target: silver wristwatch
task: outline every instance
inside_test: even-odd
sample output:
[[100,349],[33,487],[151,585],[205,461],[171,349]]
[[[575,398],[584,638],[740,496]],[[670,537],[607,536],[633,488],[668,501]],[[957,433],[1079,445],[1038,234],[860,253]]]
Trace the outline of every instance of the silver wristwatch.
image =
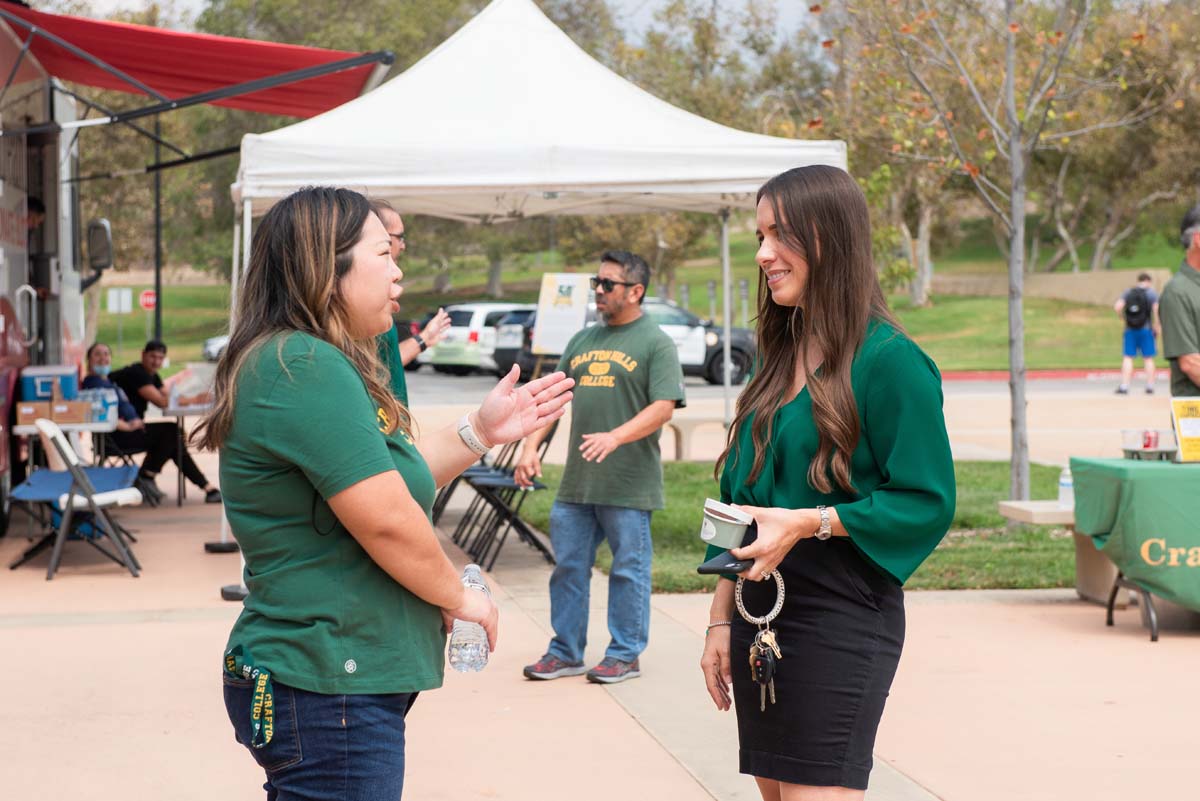
[[818,530],[814,533],[814,537],[819,540],[827,540],[832,536],[831,521],[829,508],[823,505],[816,506],[819,513],[820,519],[820,524]]

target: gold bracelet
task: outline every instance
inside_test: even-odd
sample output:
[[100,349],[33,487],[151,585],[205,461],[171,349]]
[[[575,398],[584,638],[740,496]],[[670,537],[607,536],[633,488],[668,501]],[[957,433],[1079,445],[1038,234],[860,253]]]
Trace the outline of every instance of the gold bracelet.
[[705,636],[707,636],[711,629],[716,627],[723,626],[731,626],[732,622],[730,619],[725,621],[718,621],[711,623],[706,627]]

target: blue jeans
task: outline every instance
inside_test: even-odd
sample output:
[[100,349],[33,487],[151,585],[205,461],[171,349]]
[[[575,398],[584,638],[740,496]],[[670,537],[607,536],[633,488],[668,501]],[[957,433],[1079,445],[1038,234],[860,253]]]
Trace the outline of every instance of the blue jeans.
[[414,693],[379,695],[330,695],[308,692],[274,681],[275,728],[271,741],[261,749],[250,748],[252,682],[223,674],[224,700],[237,742],[244,744],[266,774],[265,788],[267,801],[399,801],[404,780],[405,716],[418,694]]
[[606,538],[613,553],[613,563],[609,578],[608,627],[612,638],[605,655],[626,662],[633,662],[645,648],[648,642],[651,588],[652,544],[650,529],[651,512],[621,507],[554,501],[550,517],[550,534],[557,564],[550,579],[551,621],[555,634],[549,646],[549,653],[572,664],[583,661],[587,635],[591,573],[598,546]]

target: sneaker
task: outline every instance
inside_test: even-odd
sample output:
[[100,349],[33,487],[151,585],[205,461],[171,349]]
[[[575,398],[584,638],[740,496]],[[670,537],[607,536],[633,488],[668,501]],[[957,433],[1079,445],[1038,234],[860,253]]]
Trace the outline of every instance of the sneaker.
[[640,676],[639,662],[636,658],[633,662],[624,662],[612,657],[605,657],[598,665],[586,673],[587,681],[604,684],[617,683]]
[[153,479],[150,479],[144,476],[138,476],[135,480],[134,485],[141,493],[145,504],[152,507],[156,507],[161,503],[163,496],[154,483]]
[[222,503],[222,495],[218,489],[214,489],[207,492],[205,496],[205,503]]
[[1149,395],[1154,394],[1155,391],[1153,386],[1146,386],[1145,389],[1145,393]]
[[528,678],[534,680],[550,680],[563,677],[580,675],[587,671],[586,667],[583,662],[575,663],[570,663],[548,653],[540,658],[537,662],[524,668],[522,673]]
[[1129,390],[1128,391],[1128,387],[1120,386],[1115,390],[1115,394],[1122,395],[1127,395]]

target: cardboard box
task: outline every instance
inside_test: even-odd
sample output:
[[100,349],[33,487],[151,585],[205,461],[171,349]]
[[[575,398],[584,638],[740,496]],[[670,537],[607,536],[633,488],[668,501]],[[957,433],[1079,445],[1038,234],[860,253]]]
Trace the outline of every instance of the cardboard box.
[[91,402],[69,401],[51,401],[50,406],[50,419],[59,423],[85,423],[89,421]]
[[19,402],[17,405],[17,425],[33,425],[36,419],[43,418],[50,419],[51,414],[49,402]]

